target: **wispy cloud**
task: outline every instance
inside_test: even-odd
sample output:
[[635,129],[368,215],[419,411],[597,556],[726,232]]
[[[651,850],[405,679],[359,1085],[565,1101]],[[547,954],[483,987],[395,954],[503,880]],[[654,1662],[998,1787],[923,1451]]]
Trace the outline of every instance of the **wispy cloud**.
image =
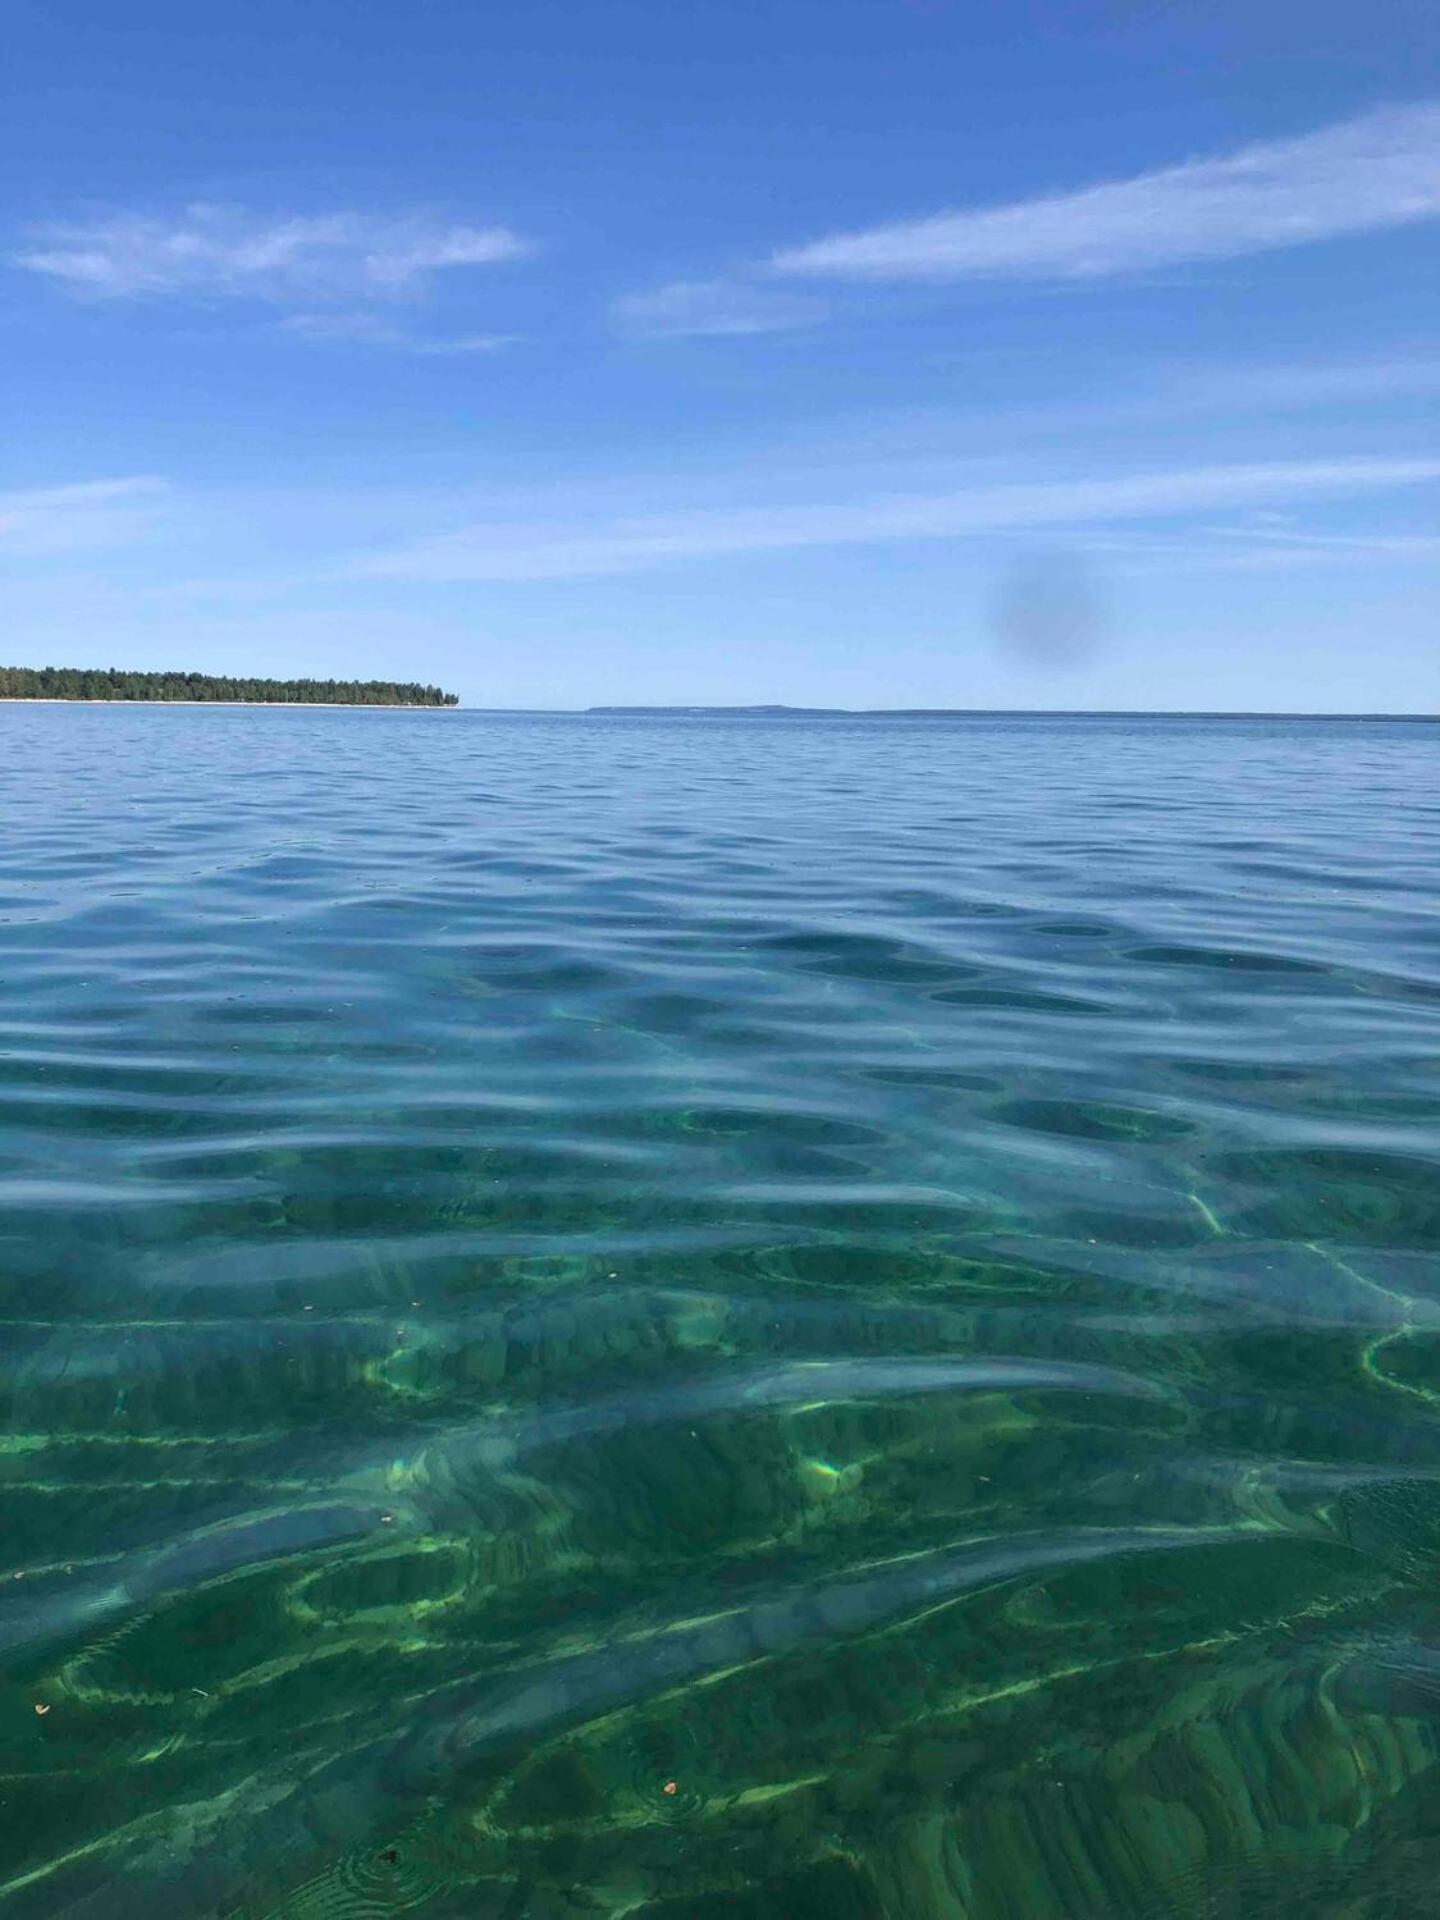
[[1258,407],[1281,411],[1347,405],[1356,401],[1384,402],[1440,394],[1440,354],[1430,342],[1421,348],[1387,356],[1325,361],[1291,360],[1211,366],[1195,362],[1179,362],[1165,375],[1173,404],[1190,408],[1228,406],[1249,411]]
[[1198,530],[1217,539],[1253,544],[1274,551],[1298,551],[1320,555],[1351,555],[1364,559],[1383,558],[1425,559],[1440,555],[1440,534],[1372,532],[1349,534],[1307,531],[1271,523],[1252,528],[1217,526]]
[[386,311],[342,310],[304,311],[288,315],[279,323],[284,332],[306,339],[324,343],[343,343],[392,349],[420,356],[449,356],[493,352],[513,342],[514,336],[503,335],[425,336],[398,326]]
[[624,330],[648,337],[751,335],[808,325],[826,317],[826,304],[813,298],[749,284],[741,280],[717,279],[696,281],[682,280],[624,297],[614,306],[615,317]]
[[1322,461],[1236,464],[1077,479],[1001,483],[941,493],[897,495],[827,504],[676,511],[609,520],[488,522],[358,559],[343,570],[350,577],[432,581],[547,580],[637,572],[680,561],[831,546],[961,538],[1047,527],[1079,527],[1110,522],[1145,522],[1209,510],[1245,508],[1300,499],[1364,494],[1440,480],[1440,460],[1357,458]]
[[150,523],[157,499],[165,490],[165,482],[151,475],[124,478],[0,494],[0,554],[11,557],[37,557],[114,544],[143,532]]
[[947,281],[971,278],[1081,280],[1131,273],[1170,264],[1229,258],[1413,223],[1440,215],[1440,104],[1426,103],[1366,114],[1291,140],[1269,142],[1058,195],[938,215],[826,238],[776,254],[770,266],[783,275],[868,280]]
[[421,356],[436,356],[445,357],[492,353],[515,343],[518,336],[497,334],[493,335],[470,335],[451,338],[434,338],[411,341],[410,350]]
[[54,278],[75,294],[101,299],[173,297],[250,299],[287,305],[355,300],[390,301],[415,296],[437,271],[514,261],[531,249],[507,227],[445,222],[423,214],[383,217],[352,212],[305,216],[263,216],[230,206],[193,202],[171,219],[124,213],[33,229],[25,246],[10,255],[13,265]]

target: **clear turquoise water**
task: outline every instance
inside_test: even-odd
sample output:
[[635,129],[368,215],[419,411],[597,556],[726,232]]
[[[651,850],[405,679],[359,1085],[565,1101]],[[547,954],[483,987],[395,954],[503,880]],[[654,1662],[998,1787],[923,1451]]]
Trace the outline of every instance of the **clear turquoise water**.
[[0,711],[0,1649],[0,1911],[8,1916],[455,1916],[661,1920],[1185,1920],[1189,1916],[1419,1916],[1440,1903],[1440,728],[1315,722],[606,720],[449,714],[21,708]]

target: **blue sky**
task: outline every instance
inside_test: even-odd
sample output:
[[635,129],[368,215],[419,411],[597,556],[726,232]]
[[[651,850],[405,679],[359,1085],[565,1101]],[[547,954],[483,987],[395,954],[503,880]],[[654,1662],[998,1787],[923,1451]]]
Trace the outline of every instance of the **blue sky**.
[[976,0],[412,1],[10,1],[0,118],[0,552],[10,661],[430,678],[474,704],[575,707],[610,700],[1035,707],[1440,709],[1440,13],[1424,3]]

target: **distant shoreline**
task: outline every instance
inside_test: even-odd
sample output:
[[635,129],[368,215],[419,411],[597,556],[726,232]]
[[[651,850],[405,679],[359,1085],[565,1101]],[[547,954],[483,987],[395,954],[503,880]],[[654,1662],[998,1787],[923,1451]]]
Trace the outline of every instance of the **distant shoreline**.
[[246,700],[195,700],[143,698],[129,699],[104,697],[28,696],[0,695],[0,706],[23,707],[41,705],[77,706],[82,705],[107,705],[130,708],[148,707],[226,708],[363,711],[384,712],[435,712],[458,711],[458,707],[444,707],[429,703]]
[[[1407,713],[1247,710],[1000,709],[970,708],[874,708],[856,709],[770,705],[746,706],[630,706],[606,705],[568,711],[592,717],[664,717],[864,719],[868,718],[913,719],[966,718],[1136,720],[1316,720],[1365,722],[1440,723],[1440,712]],[[566,710],[518,709],[509,711],[558,712]]]
[[1440,724],[1440,712],[1389,712],[1139,709],[838,708],[771,706],[598,706],[575,708],[437,706],[433,703],[174,699],[0,695],[0,707],[107,705],[126,708],[161,707],[389,712],[468,712],[481,715],[568,718],[869,719],[985,719],[1131,721],[1319,721],[1402,724]]
[[413,680],[329,676],[217,673],[188,670],[46,665],[32,666],[0,663],[0,701],[54,704],[281,706],[393,707],[412,709],[458,705],[458,697],[439,687]]

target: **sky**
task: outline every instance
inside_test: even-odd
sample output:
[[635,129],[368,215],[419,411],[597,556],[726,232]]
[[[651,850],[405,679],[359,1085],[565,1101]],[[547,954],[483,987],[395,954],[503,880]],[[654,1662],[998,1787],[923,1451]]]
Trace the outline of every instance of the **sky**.
[[1440,10],[1421,0],[635,0],[126,0],[9,0],[0,95],[0,660],[19,663],[429,680],[476,706],[574,708],[603,703],[1353,711],[1440,711]]

